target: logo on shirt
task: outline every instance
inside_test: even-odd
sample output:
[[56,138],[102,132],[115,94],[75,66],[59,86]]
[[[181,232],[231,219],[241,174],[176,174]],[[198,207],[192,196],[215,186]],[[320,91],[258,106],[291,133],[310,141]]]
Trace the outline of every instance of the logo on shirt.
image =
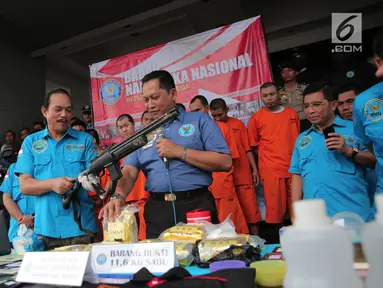
[[179,129],[179,135],[183,136],[185,137],[190,136],[195,132],[195,128],[194,125],[190,124],[186,124],[182,126]]
[[143,150],[145,150],[153,146],[154,143],[157,137],[157,133],[154,131],[150,133],[147,137],[148,142],[144,147],[143,145]]
[[101,93],[101,100],[107,105],[112,105],[118,102],[121,97],[122,93],[121,84],[116,80],[107,80],[101,84],[100,95]]
[[371,121],[375,122],[379,121],[383,119],[383,100],[375,98],[368,101],[365,105],[364,109],[364,113]]
[[352,135],[344,135],[345,140],[348,146],[349,145],[354,145],[356,142],[355,137]]
[[[48,142],[45,140],[39,140],[35,141],[32,145],[32,150],[35,152],[40,154],[41,153],[45,151],[48,147]],[[19,155],[20,157],[20,154]]]
[[308,136],[305,136],[299,140],[298,145],[300,149],[304,149],[308,147],[311,143],[312,142],[312,138],[309,134]]
[[66,150],[70,152],[81,152],[85,150],[85,145],[77,144],[67,144],[65,147]]

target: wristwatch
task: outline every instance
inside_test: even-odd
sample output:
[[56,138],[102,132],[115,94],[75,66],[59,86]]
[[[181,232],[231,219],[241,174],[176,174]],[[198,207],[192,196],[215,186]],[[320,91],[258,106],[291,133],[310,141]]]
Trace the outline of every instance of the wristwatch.
[[123,195],[118,193],[115,193],[111,195],[110,200],[119,199],[123,200],[125,203],[125,198],[127,198]]
[[355,161],[355,159],[358,153],[359,153],[359,149],[355,147],[353,147],[352,150],[351,158],[354,163]]

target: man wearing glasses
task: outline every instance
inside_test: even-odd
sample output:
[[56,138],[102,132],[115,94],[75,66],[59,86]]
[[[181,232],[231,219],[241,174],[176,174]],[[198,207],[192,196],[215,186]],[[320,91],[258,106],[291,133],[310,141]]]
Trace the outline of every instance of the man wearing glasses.
[[[327,207],[327,212],[330,217],[341,212],[353,212],[360,216],[365,222],[373,219],[373,213],[368,196],[365,179],[366,167],[374,167],[376,159],[372,152],[360,151],[363,147],[362,141],[353,132],[353,123],[342,119],[335,114],[338,104],[338,91],[332,87],[314,83],[306,88],[303,95],[303,106],[306,117],[312,124],[311,128],[300,134],[295,144],[289,172],[293,174],[292,181],[292,201],[303,199],[324,199]],[[326,140],[324,129],[330,126],[334,128],[335,133],[329,133]]]

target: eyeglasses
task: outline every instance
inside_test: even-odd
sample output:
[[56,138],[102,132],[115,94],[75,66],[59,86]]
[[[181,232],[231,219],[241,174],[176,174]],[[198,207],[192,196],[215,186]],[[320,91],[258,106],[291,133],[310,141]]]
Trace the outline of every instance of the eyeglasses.
[[308,104],[305,104],[303,105],[303,109],[306,110],[310,108],[310,107],[315,111],[317,111],[321,109],[326,103],[331,103],[328,101],[324,101],[326,102],[316,102]]

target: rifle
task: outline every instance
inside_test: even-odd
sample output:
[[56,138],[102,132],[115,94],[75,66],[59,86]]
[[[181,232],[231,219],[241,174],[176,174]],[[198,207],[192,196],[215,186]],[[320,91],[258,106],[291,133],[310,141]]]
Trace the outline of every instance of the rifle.
[[[172,108],[169,112],[140,130],[136,133],[122,142],[112,146],[94,159],[91,163],[89,168],[83,172],[78,176],[87,176],[91,174],[96,176],[106,168],[109,170],[112,182],[112,186],[111,193],[114,193],[118,181],[122,176],[121,168],[119,162],[119,160],[139,149],[148,143],[147,136],[168,122],[175,119],[180,114],[176,108]],[[79,202],[76,196],[78,191],[81,186],[77,177],[74,181],[74,188],[67,193],[61,196],[64,209],[69,209],[71,203],[75,204]],[[94,185],[97,194],[101,195],[106,192],[98,185]],[[80,230],[87,232],[82,229],[81,222],[77,215],[75,215],[75,220],[79,226]],[[77,210],[73,204],[74,214],[77,214]]]

